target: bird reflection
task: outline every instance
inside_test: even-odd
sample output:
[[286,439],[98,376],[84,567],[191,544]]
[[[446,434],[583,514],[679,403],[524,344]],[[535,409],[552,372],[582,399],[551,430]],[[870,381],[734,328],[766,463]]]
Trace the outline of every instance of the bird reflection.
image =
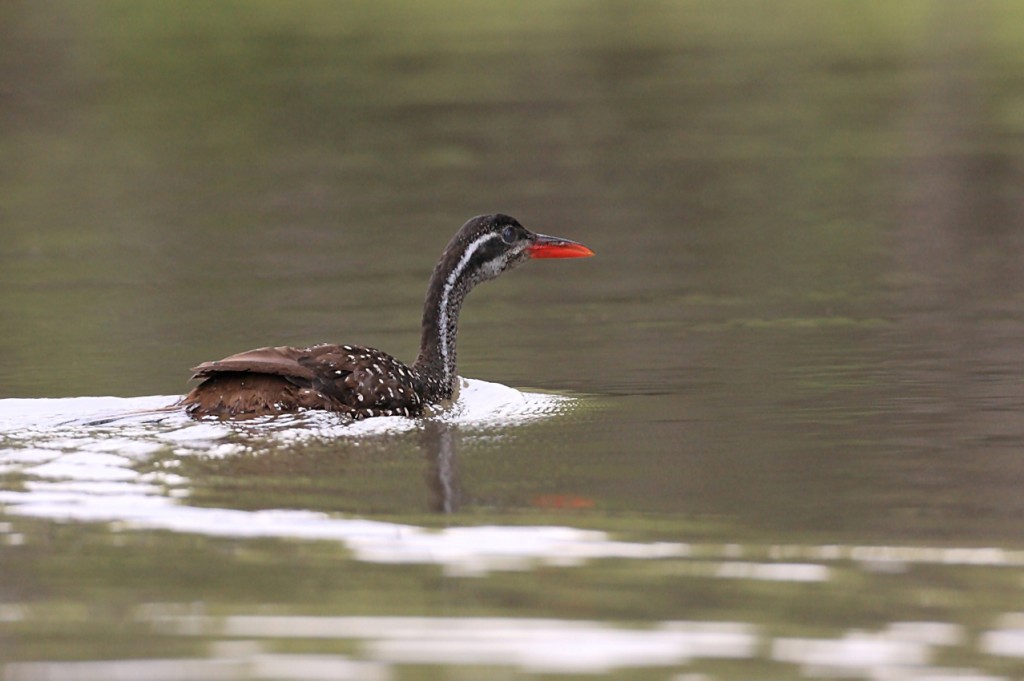
[[461,506],[462,492],[458,475],[455,438],[455,427],[451,424],[435,419],[426,419],[421,433],[421,442],[428,466],[424,474],[430,493],[429,505],[432,511],[448,514],[457,512]]

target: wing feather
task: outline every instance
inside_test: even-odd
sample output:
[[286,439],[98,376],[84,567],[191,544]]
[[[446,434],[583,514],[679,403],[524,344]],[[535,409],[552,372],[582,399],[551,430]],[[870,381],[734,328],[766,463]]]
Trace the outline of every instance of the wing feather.
[[218,373],[230,372],[237,373],[254,373],[275,375],[293,379],[298,379],[308,384],[316,378],[315,370],[300,361],[309,358],[309,349],[301,349],[285,346],[260,348],[236,354],[217,361],[205,362],[193,368],[192,379],[207,378]]

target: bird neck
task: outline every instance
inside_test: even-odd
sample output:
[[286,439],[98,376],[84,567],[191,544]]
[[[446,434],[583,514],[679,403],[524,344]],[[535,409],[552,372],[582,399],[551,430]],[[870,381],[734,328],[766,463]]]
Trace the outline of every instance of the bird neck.
[[464,275],[465,263],[460,261],[450,265],[444,257],[436,267],[429,283],[423,311],[420,351],[413,367],[423,381],[425,398],[428,402],[450,399],[454,392],[456,377],[456,344],[459,315],[466,295],[471,285]]

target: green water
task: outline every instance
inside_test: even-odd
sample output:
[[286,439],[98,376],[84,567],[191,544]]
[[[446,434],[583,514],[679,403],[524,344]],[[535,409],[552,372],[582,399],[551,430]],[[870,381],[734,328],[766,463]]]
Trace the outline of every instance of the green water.
[[[288,443],[248,431],[227,436],[245,448],[156,447],[125,465],[139,473],[174,471],[181,508],[255,512],[278,509],[392,523],[444,539],[460,528],[572,527],[635,547],[675,546],[664,557],[581,557],[559,551],[486,569],[431,543],[432,557],[402,563],[368,559],[354,543],[278,531],[255,537],[212,519],[191,527],[25,514],[0,498],[0,678],[480,679],[547,678],[699,679],[950,676],[1001,679],[1024,675],[1024,269],[1024,59],[1023,10],[1014,2],[521,2],[517,3],[365,2],[6,2],[0,14],[0,398],[180,395],[194,364],[260,345],[356,342],[414,358],[424,285],[443,244],[468,216],[501,210],[533,230],[581,240],[598,254],[589,260],[533,263],[471,294],[464,312],[458,349],[462,376],[576,398],[572,406],[525,424],[447,427]],[[32,448],[65,448],[52,433],[16,437],[0,432],[0,492],[40,494],[59,479],[31,471]],[[118,454],[110,442],[138,435],[111,427],[73,449]]]

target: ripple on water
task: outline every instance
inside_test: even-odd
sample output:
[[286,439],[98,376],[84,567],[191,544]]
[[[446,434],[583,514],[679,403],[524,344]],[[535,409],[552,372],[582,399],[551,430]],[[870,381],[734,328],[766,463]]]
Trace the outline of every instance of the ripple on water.
[[[0,400],[0,465],[18,474],[20,485],[0,490],[0,500],[10,514],[64,520],[116,522],[122,527],[198,533],[211,536],[262,537],[339,541],[346,544],[357,560],[382,563],[423,563],[440,565],[449,574],[476,575],[495,570],[528,569],[536,564],[573,565],[595,558],[656,558],[685,555],[686,545],[660,543],[646,544],[612,541],[605,533],[565,527],[477,527],[434,530],[418,526],[334,516],[309,510],[244,510],[190,506],[181,500],[188,497],[189,480],[168,470],[146,470],[148,462],[162,452],[179,458],[191,456],[217,457],[264,450],[297,443],[370,438],[418,429],[423,421],[398,417],[349,422],[333,414],[315,412],[236,423],[195,422],[179,412],[162,410],[176,399],[173,395],[138,398],[75,398],[67,400]],[[528,393],[484,381],[463,380],[457,401],[430,419],[468,429],[507,428],[569,411],[577,400],[560,396]]]

